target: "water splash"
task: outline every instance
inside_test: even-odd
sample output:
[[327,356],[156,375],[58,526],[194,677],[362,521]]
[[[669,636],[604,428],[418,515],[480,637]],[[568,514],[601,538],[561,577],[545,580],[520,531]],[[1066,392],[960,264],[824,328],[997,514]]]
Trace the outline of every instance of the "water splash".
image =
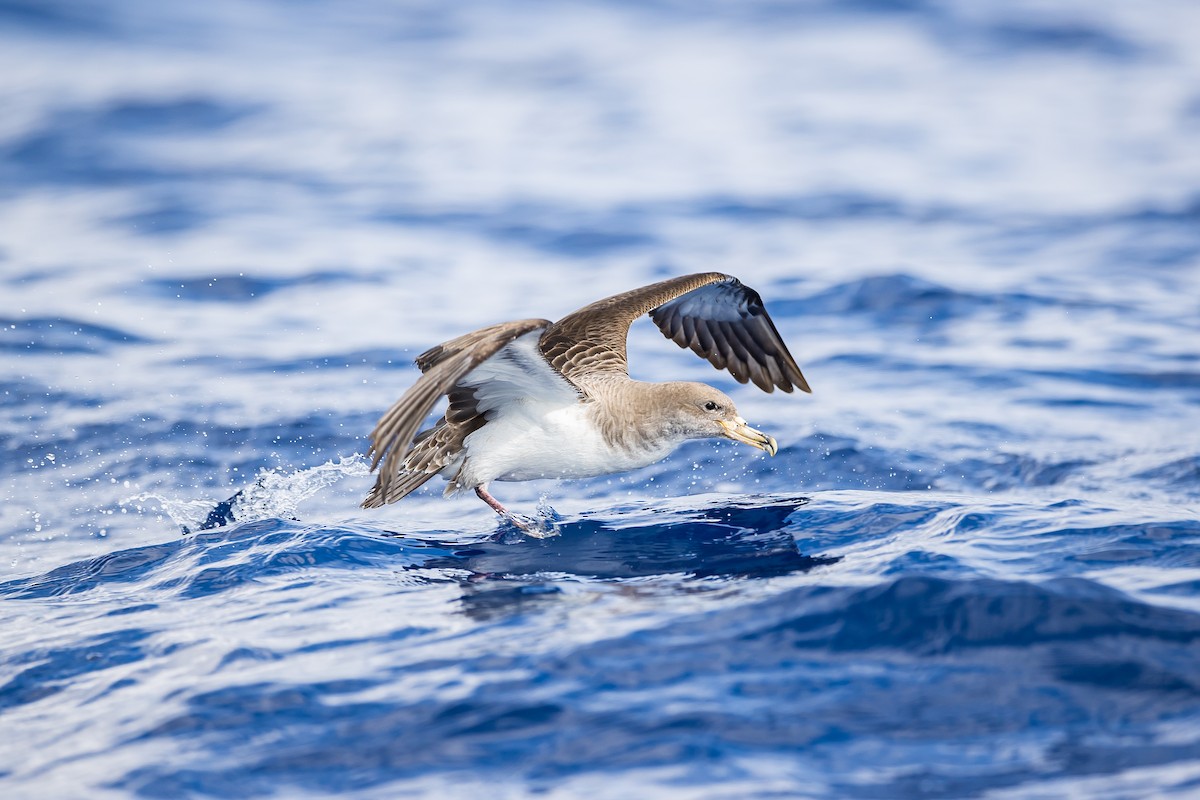
[[548,494],[542,493],[539,497],[534,516],[511,514],[509,518],[500,520],[499,529],[492,540],[500,543],[513,544],[525,541],[529,538],[542,539],[557,537],[562,535],[564,518],[549,504]]
[[309,468],[290,471],[278,468],[261,470],[253,483],[225,500],[203,499],[180,499],[149,492],[135,495],[123,501],[122,505],[134,505],[141,511],[141,504],[153,500],[185,533],[221,527],[235,521],[242,522],[274,518],[294,518],[301,503],[345,478],[359,478],[371,474],[363,455],[355,454]]

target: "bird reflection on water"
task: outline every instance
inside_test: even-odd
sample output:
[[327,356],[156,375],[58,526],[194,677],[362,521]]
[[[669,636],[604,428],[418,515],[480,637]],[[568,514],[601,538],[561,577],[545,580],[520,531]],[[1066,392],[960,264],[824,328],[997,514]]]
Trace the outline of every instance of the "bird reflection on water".
[[804,572],[839,561],[839,557],[803,555],[786,526],[788,519],[809,500],[800,496],[764,505],[732,504],[709,507],[665,526],[662,520],[620,526],[598,516],[557,523],[553,537],[481,542],[451,549],[447,556],[433,558],[416,568],[422,571],[439,570],[455,576],[463,590],[463,611],[473,618],[482,619],[518,613],[551,603],[563,596],[562,581],[576,578],[620,581],[670,575],[692,580],[711,578],[764,578]]

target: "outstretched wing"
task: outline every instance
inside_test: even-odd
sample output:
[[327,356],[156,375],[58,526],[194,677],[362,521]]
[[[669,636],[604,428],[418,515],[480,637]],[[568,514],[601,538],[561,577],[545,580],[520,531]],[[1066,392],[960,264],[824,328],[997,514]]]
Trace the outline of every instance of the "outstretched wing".
[[626,344],[629,325],[642,314],[649,313],[664,335],[711,362],[717,369],[726,369],[742,384],[751,381],[768,393],[776,387],[790,393],[795,386],[806,392],[812,391],[763,306],[760,295],[733,277],[719,273],[700,273],[659,282],[593,303],[571,314],[549,327],[540,339],[540,346],[549,363],[570,380],[596,373],[628,374]]
[[811,389],[768,314],[758,293],[733,277],[702,286],[656,308],[651,313],[652,319],[664,334],[682,347],[689,348],[719,369],[727,369],[739,383],[752,382],[764,391],[771,393],[776,386],[789,394],[795,387],[809,393]]
[[518,337],[550,325],[547,319],[530,319],[496,325],[467,334],[435,347],[419,356],[416,361],[424,375],[382,416],[371,435],[371,444],[367,454],[372,460],[372,470],[382,463],[375,487],[363,505],[368,508],[382,505],[391,494],[390,485],[398,480],[404,460],[411,448],[418,429],[439,399],[454,389],[465,376]]

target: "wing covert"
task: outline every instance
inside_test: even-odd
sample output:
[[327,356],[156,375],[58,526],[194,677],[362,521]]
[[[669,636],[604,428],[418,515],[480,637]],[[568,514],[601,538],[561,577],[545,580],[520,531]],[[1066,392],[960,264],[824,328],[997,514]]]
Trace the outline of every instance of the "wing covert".
[[710,283],[729,278],[721,273],[700,273],[666,280],[594,302],[564,317],[549,327],[538,343],[543,354],[552,367],[570,380],[594,374],[613,373],[628,376],[626,343],[629,327],[637,318],[668,301]]

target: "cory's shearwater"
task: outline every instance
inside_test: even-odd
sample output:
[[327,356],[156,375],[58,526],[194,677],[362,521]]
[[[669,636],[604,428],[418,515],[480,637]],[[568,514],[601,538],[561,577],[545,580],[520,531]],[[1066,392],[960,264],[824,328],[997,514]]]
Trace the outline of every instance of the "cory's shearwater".
[[[657,462],[689,439],[727,437],[776,454],[776,440],[746,424],[727,395],[705,384],[690,382],[643,383],[629,378],[625,343],[631,322],[647,312],[665,336],[732,374],[741,384],[751,381],[764,391],[811,391],[755,291],[725,273],[703,273],[666,280],[592,303],[560,320],[529,319],[492,325],[437,345],[415,359],[423,375],[382,417],[371,435],[372,470],[383,464],[363,507],[372,508],[399,500],[439,473],[448,480],[447,495],[470,489],[505,519],[527,528],[488,492],[489,482],[591,477],[635,469]],[[442,396],[448,396],[448,409],[432,428],[417,430]]]

